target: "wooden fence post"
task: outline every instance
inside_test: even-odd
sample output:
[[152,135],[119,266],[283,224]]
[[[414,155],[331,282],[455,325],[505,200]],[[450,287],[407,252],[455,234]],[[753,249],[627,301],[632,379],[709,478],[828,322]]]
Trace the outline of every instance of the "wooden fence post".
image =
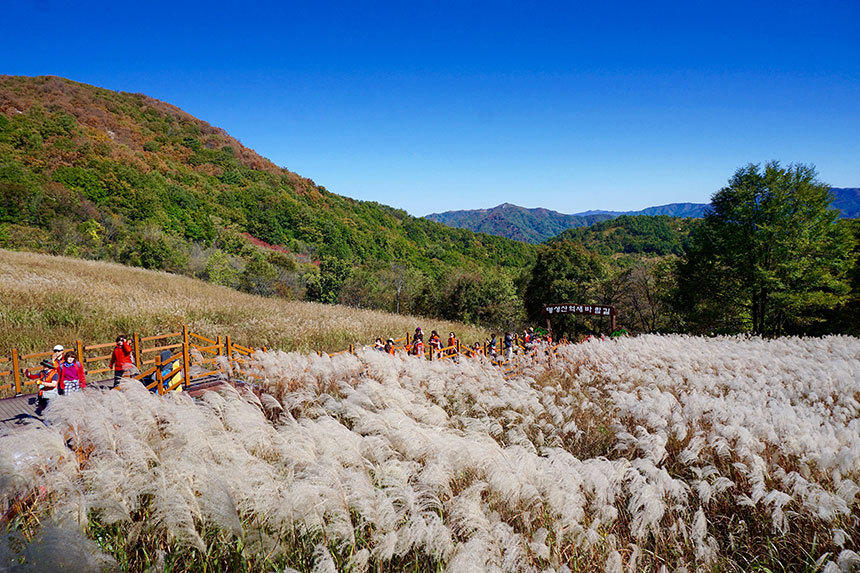
[[354,344],[350,344],[349,349],[350,354],[355,354],[354,349]]
[[135,361],[135,365],[138,371],[142,371],[141,369],[140,344],[140,338],[138,332],[134,332],[132,341],[133,345],[133,350]]
[[225,345],[226,355],[229,360],[232,360],[232,346],[231,339],[229,335],[226,335],[225,340]]
[[156,388],[159,395],[164,395],[163,381],[162,366],[162,362],[160,354],[156,357],[155,363],[156,369],[155,376],[157,384]]
[[186,389],[190,384],[190,344],[188,326],[183,324],[183,344],[182,348],[183,352],[183,384]]
[[76,351],[80,362],[84,377],[85,377],[86,373],[86,360],[84,354],[84,348],[81,340],[79,338],[76,342]]
[[15,386],[16,395],[20,395],[22,393],[20,372],[19,363],[18,349],[12,348],[12,370]]
[[217,356],[222,356],[223,354],[223,343],[221,335],[217,336]]

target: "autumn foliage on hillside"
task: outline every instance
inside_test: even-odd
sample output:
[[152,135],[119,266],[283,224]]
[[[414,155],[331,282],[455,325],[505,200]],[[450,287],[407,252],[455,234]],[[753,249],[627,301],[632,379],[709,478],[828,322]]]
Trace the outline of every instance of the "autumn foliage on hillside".
[[[294,297],[306,297],[306,284],[331,284],[318,300],[337,300],[346,277],[318,276],[322,269],[335,268],[340,260],[381,284],[395,267],[412,279],[409,300],[414,300],[426,284],[464,269],[470,274],[517,274],[533,260],[534,247],[499,238],[450,228],[380,204],[344,198],[259,156],[223,131],[168,104],[143,95],[115,92],[54,77],[33,78],[0,76],[0,247],[112,260],[127,264],[191,275],[260,294],[290,293]],[[404,304],[391,293],[360,292],[364,279],[350,286],[351,297],[375,308],[411,310],[440,316],[440,309]]]

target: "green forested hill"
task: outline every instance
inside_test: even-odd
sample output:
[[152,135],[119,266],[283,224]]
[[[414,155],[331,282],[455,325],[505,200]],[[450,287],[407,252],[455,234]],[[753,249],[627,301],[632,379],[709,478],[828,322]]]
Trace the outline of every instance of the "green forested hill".
[[[447,314],[435,308],[410,308],[401,284],[409,283],[409,298],[417,300],[425,283],[467,274],[481,282],[500,280],[506,283],[534,260],[535,247],[502,238],[448,227],[387,206],[344,198],[257,155],[223,131],[166,103],[139,94],[119,93],[55,77],[0,77],[0,247],[13,248],[119,261],[128,264],[189,274],[253,291],[336,302],[344,286],[351,286],[349,304]],[[381,292],[365,292],[348,282],[356,272],[369,273],[360,280]],[[386,291],[385,284],[394,285],[398,299]],[[266,242],[276,249],[258,248]]]
[[623,215],[613,219],[597,223],[588,227],[569,229],[549,241],[568,240],[581,244],[591,251],[604,255],[620,254],[651,256],[678,255],[682,254],[685,241],[691,230],[700,220],[662,215],[655,216],[641,215]]

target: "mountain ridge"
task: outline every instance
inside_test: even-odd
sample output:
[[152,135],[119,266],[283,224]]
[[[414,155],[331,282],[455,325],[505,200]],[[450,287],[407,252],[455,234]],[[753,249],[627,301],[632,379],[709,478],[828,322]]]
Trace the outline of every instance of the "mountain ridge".
[[[541,243],[560,234],[565,230],[588,226],[621,216],[658,216],[663,215],[682,218],[702,218],[709,204],[685,202],[660,205],[634,211],[621,211],[591,210],[570,214],[566,214],[545,208],[526,208],[507,202],[491,208],[468,210],[457,210],[427,214],[425,218],[457,228],[462,228],[531,243]],[[833,197],[832,207],[838,209],[842,218],[860,218],[860,188],[834,188],[830,190]]]

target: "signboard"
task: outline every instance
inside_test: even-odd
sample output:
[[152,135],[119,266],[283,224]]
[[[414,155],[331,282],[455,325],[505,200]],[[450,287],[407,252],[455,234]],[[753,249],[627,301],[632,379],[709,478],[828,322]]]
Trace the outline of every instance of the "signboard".
[[562,314],[573,314],[597,316],[615,316],[616,312],[614,307],[605,305],[581,304],[553,304],[553,305],[543,305],[543,314],[549,317]]

